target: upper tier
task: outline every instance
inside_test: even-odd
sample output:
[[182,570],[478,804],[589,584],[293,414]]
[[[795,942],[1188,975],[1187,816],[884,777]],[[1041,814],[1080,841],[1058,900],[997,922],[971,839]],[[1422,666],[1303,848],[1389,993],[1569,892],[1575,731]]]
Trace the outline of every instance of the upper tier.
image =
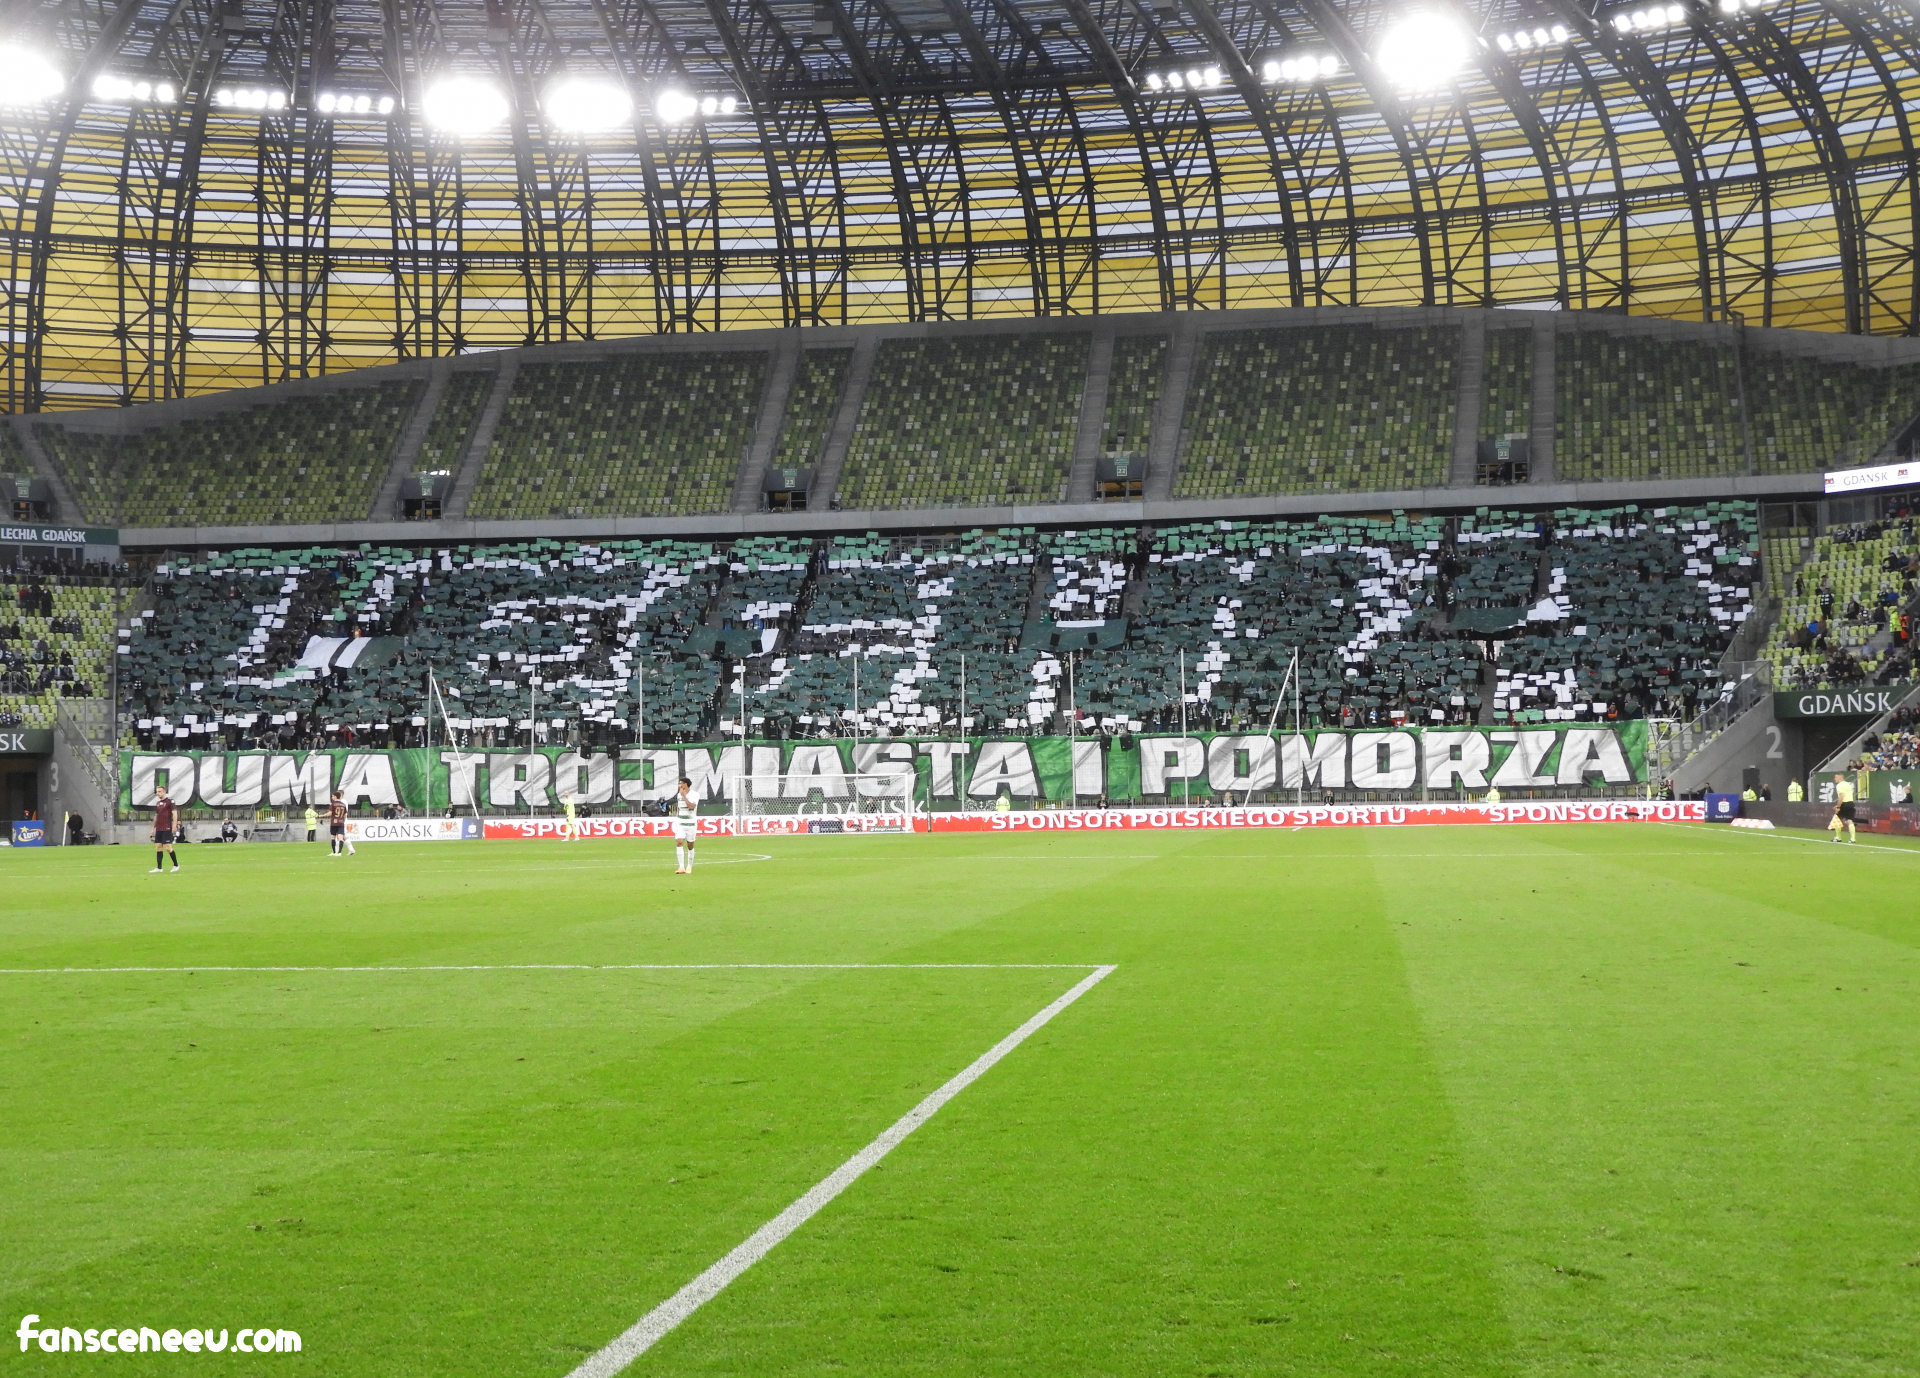
[[1106,492],[1205,502],[1283,495],[1397,493],[1513,482],[1647,483],[1804,475],[1867,462],[1892,446],[1920,410],[1920,343],[1595,315],[1435,309],[1222,312],[662,337],[506,351],[143,407],[13,419],[13,438],[58,492],[62,518],[153,531],[395,521],[406,499],[437,490],[443,517],[515,521],[696,516],[759,511],[768,472],[814,474],[808,506],[877,511],[1086,503]]

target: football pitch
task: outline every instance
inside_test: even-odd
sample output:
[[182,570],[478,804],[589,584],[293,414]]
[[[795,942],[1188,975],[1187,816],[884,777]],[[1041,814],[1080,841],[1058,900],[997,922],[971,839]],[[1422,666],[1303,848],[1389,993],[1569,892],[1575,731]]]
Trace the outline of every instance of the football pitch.
[[[153,876],[146,848],[19,850],[0,857],[0,1374],[293,1372],[341,1378],[566,1378],[753,1237],[824,1181],[841,1188],[705,1301],[656,1325],[627,1373],[706,1375],[1900,1375],[1920,1368],[1920,848],[1690,825],[1630,824],[1223,832],[706,839],[693,877],[675,877],[667,842],[379,844],[333,861],[323,845],[183,848],[183,873]],[[297,1331],[299,1353],[22,1353],[14,1331],[30,1313],[40,1327]],[[859,1176],[839,1171],[943,1087],[951,1095]]]

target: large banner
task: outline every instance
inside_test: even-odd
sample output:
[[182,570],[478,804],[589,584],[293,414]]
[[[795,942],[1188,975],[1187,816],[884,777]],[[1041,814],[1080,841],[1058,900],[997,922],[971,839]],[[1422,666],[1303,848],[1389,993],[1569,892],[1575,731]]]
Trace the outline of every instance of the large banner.
[[413,813],[509,814],[555,808],[568,796],[587,806],[667,800],[684,775],[702,801],[729,800],[741,776],[763,798],[781,776],[787,797],[826,803],[850,797],[853,775],[913,775],[921,806],[1010,798],[1048,802],[1097,799],[1205,805],[1263,793],[1341,789],[1439,794],[1645,783],[1646,724],[1636,721],[1613,725],[1501,728],[1330,730],[1308,733],[1143,735],[1130,739],[1000,738],[720,743],[583,752],[559,746],[519,751],[440,748],[379,751],[121,753],[121,808],[149,809],[163,786],[177,805],[241,809],[322,807],[337,788],[350,806],[398,804]]

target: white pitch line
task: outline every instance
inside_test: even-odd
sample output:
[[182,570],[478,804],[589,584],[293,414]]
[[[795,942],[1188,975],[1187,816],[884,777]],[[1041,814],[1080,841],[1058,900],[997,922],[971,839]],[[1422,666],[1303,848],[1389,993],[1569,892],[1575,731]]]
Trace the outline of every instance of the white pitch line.
[[527,971],[681,971],[738,970],[1070,970],[1086,968],[1087,962],[1075,963],[700,963],[421,965],[388,966],[227,966],[0,968],[0,974],[135,974],[198,973],[366,973]]
[[[1729,837],[1734,836],[1795,842],[1807,845],[1835,845],[1831,838],[1800,837],[1794,833],[1773,830],[1741,829],[1729,829],[1723,835]],[[1867,841],[1863,844],[1857,843],[1839,844],[1844,846],[1863,847],[1867,853],[1920,857],[1920,848],[1907,847]],[[1669,823],[1668,826],[1689,827],[1681,823]]]
[[949,1102],[1027,1039],[1116,969],[1105,964],[1046,1006],[925,1099],[747,1239],[571,1372],[567,1378],[609,1378],[621,1372],[818,1212]]

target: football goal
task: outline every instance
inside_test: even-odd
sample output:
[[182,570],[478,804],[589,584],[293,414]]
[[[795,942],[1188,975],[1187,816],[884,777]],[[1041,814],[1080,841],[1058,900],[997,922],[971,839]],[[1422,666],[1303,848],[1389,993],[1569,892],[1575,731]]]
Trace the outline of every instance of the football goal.
[[919,779],[908,773],[834,775],[757,775],[734,779],[731,794],[737,832],[913,832],[920,814],[914,805]]

